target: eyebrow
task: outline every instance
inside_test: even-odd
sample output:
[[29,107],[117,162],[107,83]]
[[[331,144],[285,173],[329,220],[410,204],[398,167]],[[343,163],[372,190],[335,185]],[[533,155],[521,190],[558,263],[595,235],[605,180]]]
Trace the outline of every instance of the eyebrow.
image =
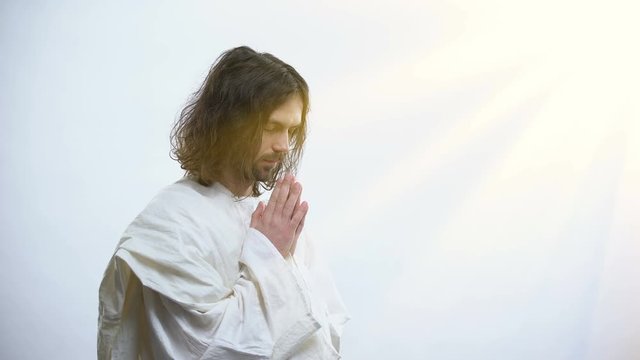
[[[269,119],[266,124],[267,125],[275,125],[281,127],[285,127],[286,125],[285,123],[276,119],[277,120],[271,119]],[[297,124],[292,126],[290,126],[287,128],[293,129],[297,128],[301,126],[301,122]]]

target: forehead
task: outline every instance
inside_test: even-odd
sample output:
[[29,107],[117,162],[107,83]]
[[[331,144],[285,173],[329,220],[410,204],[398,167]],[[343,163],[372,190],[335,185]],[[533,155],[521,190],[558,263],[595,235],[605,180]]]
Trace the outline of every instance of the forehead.
[[299,95],[294,95],[289,97],[286,101],[276,108],[270,115],[268,122],[277,124],[286,127],[291,127],[300,125],[302,121],[303,104],[301,99]]

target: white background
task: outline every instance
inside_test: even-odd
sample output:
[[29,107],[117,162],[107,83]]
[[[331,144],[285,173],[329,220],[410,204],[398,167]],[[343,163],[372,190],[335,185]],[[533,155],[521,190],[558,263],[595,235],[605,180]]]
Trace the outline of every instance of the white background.
[[241,44],[272,53],[294,66],[310,83],[312,100],[310,136],[300,176],[311,208],[307,228],[322,244],[352,317],[343,340],[344,359],[640,359],[640,92],[638,7],[631,1],[505,1],[495,0],[262,2],[166,1],[3,1],[0,5],[0,183],[1,286],[0,359],[89,359],[95,357],[98,284],[121,232],[159,189],[181,177],[178,164],[169,159],[169,130],[182,106],[204,78],[211,63],[224,50]]

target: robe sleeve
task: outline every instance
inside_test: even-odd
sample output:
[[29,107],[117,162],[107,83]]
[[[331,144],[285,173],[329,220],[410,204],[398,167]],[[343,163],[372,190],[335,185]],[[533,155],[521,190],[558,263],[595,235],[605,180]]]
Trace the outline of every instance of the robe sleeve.
[[321,313],[325,314],[331,342],[335,350],[340,351],[341,338],[345,325],[350,319],[347,309],[337,289],[326,260],[321,249],[318,247],[313,238],[304,232],[304,240],[296,251],[295,258],[299,259],[295,262],[295,266],[301,274],[301,279],[309,279],[304,282],[310,285],[311,291],[317,296],[313,299],[321,298],[323,310],[314,310],[315,314]]
[[221,277],[197,248],[184,241],[169,241],[177,235],[169,229],[154,228],[153,233],[142,236],[148,240],[148,235],[154,235],[154,241],[141,241],[138,235],[135,241],[124,241],[116,252],[108,269],[100,289],[100,322],[98,358],[103,359],[156,358],[197,359],[285,359],[291,356],[304,341],[316,332],[320,325],[312,314],[309,296],[303,289],[302,281],[266,237],[254,228],[248,230],[240,256],[240,272],[235,283],[225,285]]

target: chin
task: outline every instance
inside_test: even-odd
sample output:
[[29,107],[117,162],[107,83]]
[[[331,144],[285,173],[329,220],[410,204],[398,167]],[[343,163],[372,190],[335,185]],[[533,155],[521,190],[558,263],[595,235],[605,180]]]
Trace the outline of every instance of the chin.
[[275,171],[275,166],[274,168],[266,167],[257,167],[253,169],[253,176],[255,180],[261,182],[265,182],[271,179]]

